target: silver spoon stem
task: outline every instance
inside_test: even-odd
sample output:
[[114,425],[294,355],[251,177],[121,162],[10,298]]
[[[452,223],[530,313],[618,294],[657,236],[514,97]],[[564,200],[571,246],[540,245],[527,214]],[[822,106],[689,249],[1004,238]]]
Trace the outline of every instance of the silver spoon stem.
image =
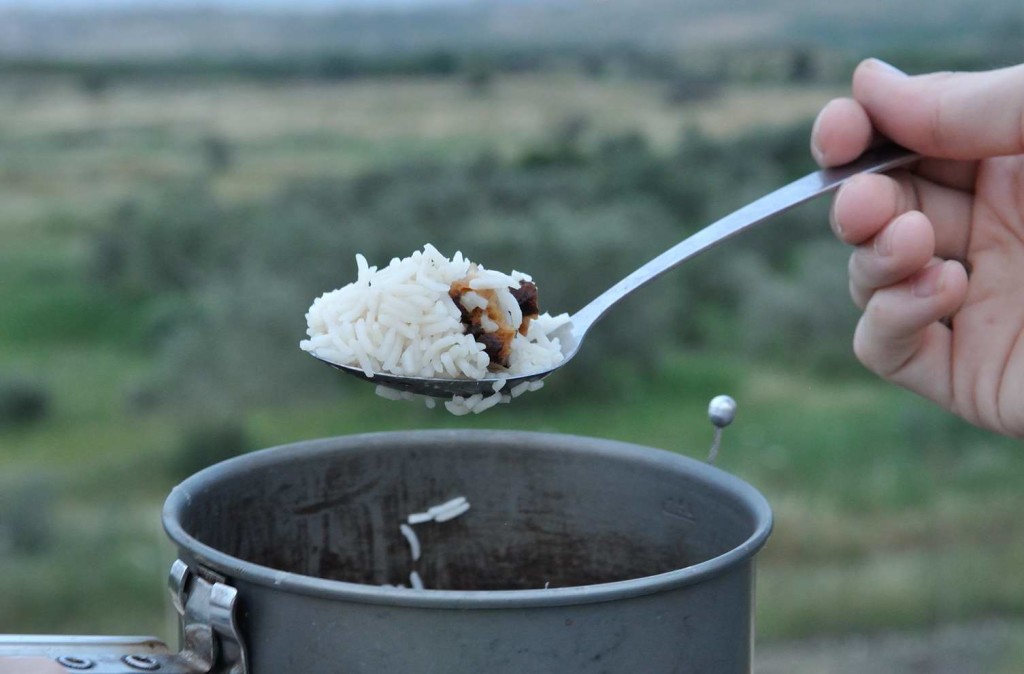
[[575,335],[579,338],[616,303],[637,289],[686,260],[770,218],[818,196],[836,189],[854,175],[865,173],[881,173],[911,162],[919,158],[915,153],[892,143],[868,151],[857,160],[837,168],[818,170],[766,195],[700,230],[639,268],[597,297],[572,316]]

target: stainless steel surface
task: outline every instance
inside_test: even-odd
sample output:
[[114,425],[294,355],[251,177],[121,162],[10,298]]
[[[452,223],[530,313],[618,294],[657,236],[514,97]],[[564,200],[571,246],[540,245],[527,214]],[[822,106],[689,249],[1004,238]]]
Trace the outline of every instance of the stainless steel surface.
[[144,671],[157,671],[163,674],[200,674],[200,672],[181,659],[161,641],[151,637],[41,635],[0,635],[0,673],[37,674],[84,672],[91,674],[137,674]]
[[[807,201],[836,189],[854,175],[866,173],[881,173],[904,165],[918,159],[917,155],[899,146],[886,145],[868,151],[854,162],[840,167],[816,171],[762,197],[699,231],[642,266],[600,295],[572,316],[572,324],[556,334],[561,341],[564,360],[555,368],[508,378],[505,390],[523,382],[542,379],[569,362],[578,351],[588,331],[614,305],[642,286],[694,256],[752,227]],[[339,370],[374,383],[407,392],[436,397],[468,396],[478,393],[492,395],[495,377],[473,380],[409,377],[378,373],[369,378],[360,368],[318,359]]]
[[179,615],[182,647],[178,657],[187,662],[198,672],[205,673],[244,674],[248,672],[245,645],[240,634],[236,618],[237,589],[227,584],[226,578],[201,566],[196,566],[195,571],[179,559],[171,567],[168,582],[172,603]]
[[154,657],[143,655],[131,654],[123,656],[122,661],[134,670],[143,671],[155,671],[161,668],[160,662]]
[[[164,525],[192,573],[172,572],[172,580],[200,574],[225,580],[238,591],[237,628],[247,648],[249,673],[258,674],[307,671],[425,674],[576,674],[624,671],[750,673],[752,660],[754,558],[772,529],[769,505],[757,491],[734,476],[681,455],[625,443],[573,436],[499,431],[420,431],[361,435],[299,443],[245,455],[204,470],[176,487],[165,504]],[[416,567],[426,584],[426,591],[382,586],[408,581],[410,552],[398,526],[407,514],[462,495],[474,506],[460,518],[417,530],[424,547]]]
[[720,395],[713,398],[709,403],[708,416],[713,425],[719,428],[723,428],[729,425],[734,421],[737,409],[736,401],[728,395]]
[[63,655],[56,658],[56,662],[67,669],[78,670],[85,670],[93,668],[96,663],[92,659],[80,656]]

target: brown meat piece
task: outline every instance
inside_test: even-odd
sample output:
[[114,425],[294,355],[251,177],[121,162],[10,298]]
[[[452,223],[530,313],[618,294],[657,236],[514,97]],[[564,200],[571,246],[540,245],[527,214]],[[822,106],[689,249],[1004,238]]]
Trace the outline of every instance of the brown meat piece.
[[538,300],[538,293],[536,285],[532,282],[520,281],[520,286],[517,288],[510,288],[511,293],[518,303],[523,315],[523,320],[519,330],[520,334],[525,336],[528,331],[530,321],[540,315]]
[[[507,368],[510,363],[510,352],[516,329],[509,325],[508,318],[501,309],[496,296],[493,290],[481,290],[473,291],[488,301],[485,309],[476,308],[471,311],[467,310],[461,301],[463,295],[471,290],[468,277],[453,283],[449,290],[449,295],[459,308],[462,322],[468,334],[472,335],[477,342],[483,344],[490,360],[491,364]],[[521,281],[519,288],[510,288],[510,291],[522,310],[523,319],[519,332],[524,335],[528,332],[529,321],[539,315],[537,299],[537,289],[534,283]],[[481,322],[484,315],[500,327],[494,332],[486,332]]]
[[507,368],[510,363],[511,340],[506,341],[501,336],[500,331],[496,333],[489,333],[473,330],[472,333],[476,341],[484,345],[485,351],[489,357],[491,363]]

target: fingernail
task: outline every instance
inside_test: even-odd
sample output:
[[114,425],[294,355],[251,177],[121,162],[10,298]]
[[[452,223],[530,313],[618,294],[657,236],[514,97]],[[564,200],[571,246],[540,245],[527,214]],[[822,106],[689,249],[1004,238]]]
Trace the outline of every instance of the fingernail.
[[895,221],[883,230],[875,237],[873,246],[874,250],[879,256],[886,257],[892,254],[892,240],[896,230],[899,226],[899,221]]
[[830,226],[838,237],[842,239],[843,229],[841,222],[837,218],[836,214],[844,189],[840,188],[833,200],[829,213]]
[[866,61],[870,66],[881,72],[886,72],[890,74],[906,77],[907,73],[880,59],[876,58],[871,58]]
[[812,157],[817,164],[821,166],[825,166],[825,154],[818,144],[817,140],[813,135],[812,137],[810,151],[811,151]]
[[816,118],[812,127],[811,134],[810,149],[813,159],[820,165],[824,165],[825,156],[819,144],[818,135],[818,131],[821,120],[821,113]]
[[942,290],[943,284],[942,282],[945,263],[934,265],[925,269],[913,284],[912,289],[912,294],[916,297],[923,298],[933,296]]

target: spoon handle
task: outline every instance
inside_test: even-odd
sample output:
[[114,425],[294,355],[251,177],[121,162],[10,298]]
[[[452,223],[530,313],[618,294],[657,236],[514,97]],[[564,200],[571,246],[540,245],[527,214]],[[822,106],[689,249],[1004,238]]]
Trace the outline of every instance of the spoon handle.
[[836,189],[854,175],[865,173],[881,173],[911,162],[919,158],[915,153],[894,144],[887,144],[869,150],[855,161],[839,167],[820,170],[805,176],[762,197],[700,230],[648,262],[610,288],[573,315],[572,320],[575,332],[581,336],[616,303],[640,287],[688,259],[735,235],[809,200]]

